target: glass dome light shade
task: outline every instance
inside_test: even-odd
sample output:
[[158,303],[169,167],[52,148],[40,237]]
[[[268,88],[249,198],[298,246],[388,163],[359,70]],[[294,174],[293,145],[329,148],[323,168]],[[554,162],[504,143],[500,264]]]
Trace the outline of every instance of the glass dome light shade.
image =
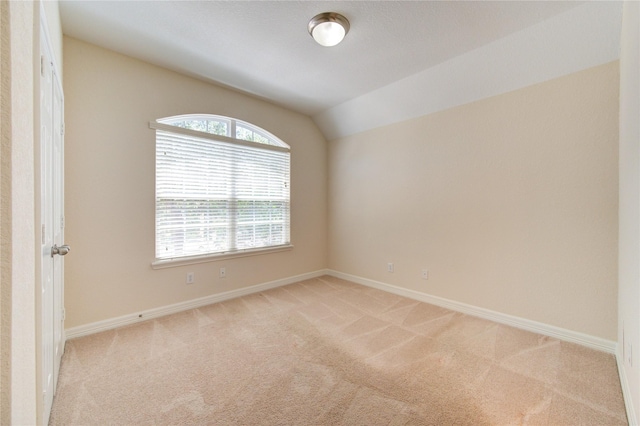
[[309,23],[308,28],[309,32],[316,42],[321,45],[326,47],[335,46],[343,40],[349,29],[349,22],[344,16],[331,12],[327,12],[315,16]]

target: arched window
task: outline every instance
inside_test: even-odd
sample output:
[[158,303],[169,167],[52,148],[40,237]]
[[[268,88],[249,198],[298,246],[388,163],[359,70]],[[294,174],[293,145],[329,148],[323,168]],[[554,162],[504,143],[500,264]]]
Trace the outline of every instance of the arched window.
[[287,247],[290,243],[290,150],[288,145],[267,131],[244,121],[221,116],[198,114],[163,118],[149,124],[156,132],[156,264],[170,260]]

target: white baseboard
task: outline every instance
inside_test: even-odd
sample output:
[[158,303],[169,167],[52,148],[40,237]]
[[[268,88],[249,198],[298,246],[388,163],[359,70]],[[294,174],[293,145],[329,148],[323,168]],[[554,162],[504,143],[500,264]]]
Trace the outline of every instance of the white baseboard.
[[71,328],[65,330],[65,339],[71,339],[88,335],[164,316],[243,296],[290,284],[300,281],[317,277],[328,274],[327,270],[316,271],[260,284],[235,290],[229,291],[170,305],[92,323]]
[[561,340],[578,344],[612,354],[616,353],[616,342],[546,324],[506,314],[431,295],[413,290],[408,289],[332,270],[328,270],[327,274],[363,285],[431,304],[480,318],[486,319],[525,330],[556,338]]
[[574,343],[616,355],[622,390],[626,405],[629,424],[634,426],[638,424],[624,367],[621,354],[617,348],[616,342],[522,318],[509,315],[447,299],[408,289],[332,270],[319,270],[313,272],[290,277],[196,299],[106,320],[71,328],[64,331],[65,340],[84,336],[180,312],[294,283],[300,281],[325,275],[329,275],[398,295],[507,325]]
[[319,270],[316,271],[226,292],[148,310],[71,328],[65,330],[65,339],[71,339],[147,320],[180,312],[290,284],[307,279],[318,277],[326,274],[391,293],[439,306],[466,314],[482,318],[578,344],[613,354],[616,354],[616,342],[526,319],[509,315],[412,290],[332,270]]
[[616,354],[616,358],[618,369],[619,376],[626,409],[628,425],[633,426],[638,426],[638,419],[637,419],[633,402],[631,395],[631,391],[628,380],[625,367],[624,366],[624,358],[622,352],[622,348],[619,344]]

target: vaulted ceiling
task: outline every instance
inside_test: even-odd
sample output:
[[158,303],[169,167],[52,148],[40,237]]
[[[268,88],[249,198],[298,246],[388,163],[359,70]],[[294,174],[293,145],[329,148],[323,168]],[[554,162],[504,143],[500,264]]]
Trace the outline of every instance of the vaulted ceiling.
[[[616,59],[619,46],[620,2],[528,1],[517,2],[497,1],[130,1],[60,1],[63,32],[67,35],[192,76],[241,91],[313,117],[327,138],[331,139],[513,89]],[[307,23],[314,15],[328,11],[340,12],[350,20],[351,28],[345,40],[336,47],[328,48],[317,45],[307,32]],[[507,85],[502,88],[502,73],[508,73]]]

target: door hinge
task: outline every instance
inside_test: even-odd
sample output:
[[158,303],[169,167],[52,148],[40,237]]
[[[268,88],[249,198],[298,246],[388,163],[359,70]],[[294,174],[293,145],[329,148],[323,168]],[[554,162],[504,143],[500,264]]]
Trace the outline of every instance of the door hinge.
[[65,227],[65,219],[63,215],[61,218],[61,221],[60,225],[61,229],[64,229]]
[[44,76],[44,57],[45,56],[41,55],[41,59],[40,63],[41,69],[41,76]]
[[65,125],[63,122],[61,126],[61,131],[60,135],[63,137],[64,137],[65,131]]
[[61,314],[62,321],[65,321],[66,317],[66,311],[63,307]]
[[40,243],[45,244],[46,240],[45,228],[45,224],[42,224],[41,237],[42,242]]

